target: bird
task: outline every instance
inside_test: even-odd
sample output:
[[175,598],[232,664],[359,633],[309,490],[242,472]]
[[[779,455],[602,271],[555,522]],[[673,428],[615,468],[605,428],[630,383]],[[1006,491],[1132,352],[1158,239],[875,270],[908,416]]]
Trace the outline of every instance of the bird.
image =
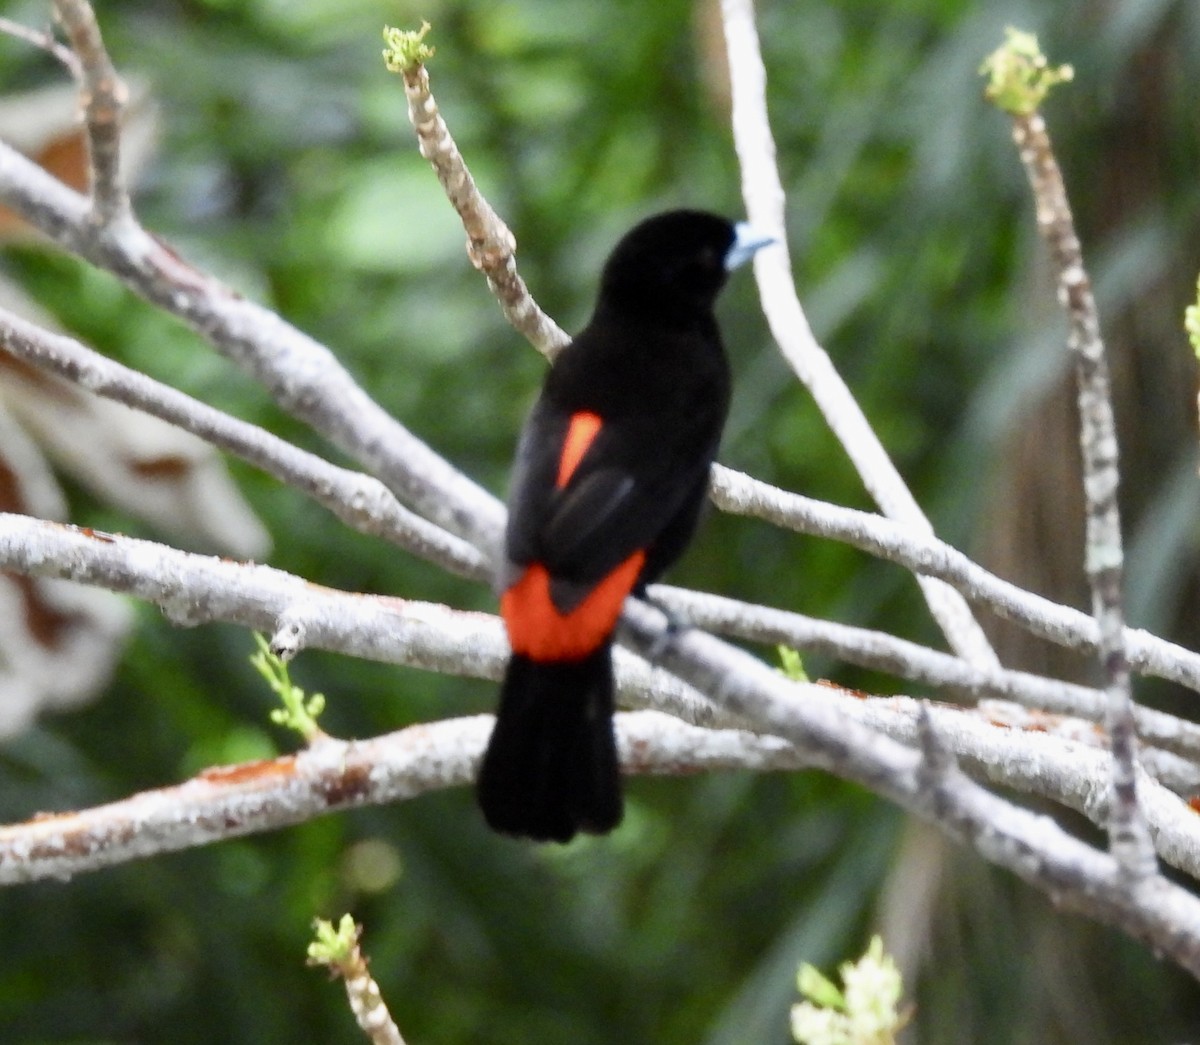
[[672,210],[647,218],[620,239],[603,267],[595,308],[585,327],[555,358],[519,437],[507,501],[508,517],[497,580],[502,614],[512,651],[501,683],[496,720],[477,775],[476,796],[487,825],[500,833],[543,842],[567,843],[579,832],[604,835],[617,827],[624,812],[614,725],[613,634],[626,596],[640,596],[680,556],[697,526],[729,406],[731,378],[713,307],[729,273],[775,240],[750,226],[701,210]]

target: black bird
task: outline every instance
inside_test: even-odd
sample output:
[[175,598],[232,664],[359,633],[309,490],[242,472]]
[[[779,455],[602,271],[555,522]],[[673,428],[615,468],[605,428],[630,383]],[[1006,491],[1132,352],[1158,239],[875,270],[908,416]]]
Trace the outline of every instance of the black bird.
[[497,831],[542,841],[567,842],[578,832],[607,833],[621,821],[623,805],[613,725],[612,634],[627,594],[639,594],[678,558],[696,527],[729,405],[730,375],[712,306],[730,271],[773,240],[707,212],[680,210],[660,214],[639,224],[619,242],[604,267],[596,309],[586,328],[557,357],[520,436],[508,502],[501,607],[513,652],[500,691],[497,719],[477,780],[478,800],[488,824]]

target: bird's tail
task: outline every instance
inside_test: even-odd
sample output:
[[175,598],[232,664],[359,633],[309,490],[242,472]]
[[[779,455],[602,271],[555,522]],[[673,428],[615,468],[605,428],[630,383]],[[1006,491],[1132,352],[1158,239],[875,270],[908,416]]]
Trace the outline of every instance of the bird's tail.
[[497,720],[482,762],[477,784],[477,798],[487,823],[495,830],[540,841],[568,842],[577,832],[606,833],[618,825],[624,812],[612,718],[614,709],[611,645],[607,643],[583,660],[545,663],[515,653],[511,658],[501,688]]

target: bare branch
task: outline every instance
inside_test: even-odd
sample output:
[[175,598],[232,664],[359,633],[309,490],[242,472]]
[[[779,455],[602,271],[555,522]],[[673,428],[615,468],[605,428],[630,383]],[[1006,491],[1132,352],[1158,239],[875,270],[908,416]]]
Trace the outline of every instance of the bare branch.
[[48,53],[62,64],[76,80],[82,80],[83,72],[78,58],[72,50],[59,42],[49,30],[38,30],[24,25],[6,17],[0,17],[0,32],[26,42]]
[[56,16],[63,25],[81,69],[80,80],[89,154],[89,192],[91,200],[91,220],[99,229],[130,218],[130,202],[120,169],[120,132],[122,115],[128,98],[128,90],[118,75],[105,48],[91,5],[84,0],[54,0]]
[[119,277],[134,292],[188,323],[219,351],[257,378],[282,408],[307,423],[381,479],[409,507],[481,548],[491,548],[498,538],[504,511],[500,503],[424,444],[369,397],[327,348],[283,321],[278,315],[244,298],[209,275],[201,273],[132,221],[110,228],[101,242],[92,234],[86,201],[13,149],[0,142],[0,200],[65,248]]
[[[27,823],[0,827],[0,885],[80,874],[135,859],[295,824],[339,809],[404,800],[429,791],[470,784],[493,721],[492,715],[432,722],[368,740],[348,742],[325,738],[292,756],[207,771],[181,785],[148,792],[83,812],[39,816]],[[619,715],[622,758],[635,772],[681,773],[720,768],[780,768],[789,764],[785,743],[743,732],[702,730],[654,712]]]
[[[953,547],[878,516],[783,491],[731,469],[719,468],[714,472],[713,493],[715,503],[725,511],[757,517],[808,534],[839,540],[916,572],[951,583],[971,601],[986,606],[1028,630],[1059,645],[1089,653],[1098,650],[1099,632],[1094,619],[1078,611],[1055,603],[994,576]],[[1131,664],[1139,672],[1173,681],[1200,692],[1200,655],[1140,629],[1126,629],[1125,639]]]
[[389,41],[389,51],[385,52],[390,69],[402,74],[410,119],[417,135],[421,155],[429,160],[449,200],[459,216],[468,237],[467,252],[472,264],[486,276],[488,285],[511,325],[545,355],[552,358],[570,341],[569,336],[536,304],[515,266],[516,237],[479,191],[442,117],[430,89],[427,68],[418,57],[432,52],[409,47],[401,57],[390,41],[397,36],[409,43],[414,36],[418,43],[428,29],[426,24],[418,35],[391,29],[384,32]]
[[[742,174],[743,196],[751,224],[777,239],[780,245],[760,251],[753,262],[762,304],[770,328],[787,361],[807,388],[882,512],[921,535],[932,535],[932,528],[823,348],[817,343],[795,292],[784,221],[784,194],[775,161],[776,152],[766,106],[766,75],[758,41],[752,0],[722,0],[721,6],[730,70],[734,140]],[[961,595],[942,582],[918,575],[917,579],[931,611],[955,651],[966,660],[986,668],[998,665],[996,655]]]
[[314,499],[351,527],[368,534],[383,537],[459,575],[486,581],[492,570],[479,550],[404,508],[379,480],[333,465],[253,425],[237,419],[94,352],[73,339],[46,331],[0,308],[0,350],[70,380],[90,392],[158,417],[234,454]]
[[[450,674],[499,680],[510,651],[498,618],[484,613],[457,611],[438,604],[344,592],[316,585],[278,569],[183,552],[153,542],[0,512],[0,568],[30,575],[63,578],[135,596],[158,606],[172,622],[188,627],[219,620],[267,633],[277,654],[288,657],[307,647]],[[710,703],[682,683],[626,651],[617,650],[617,674],[624,698],[636,706],[653,705],[690,722],[708,726],[721,720]]]
[[[1078,389],[1086,514],[1086,569],[1098,633],[1098,651],[1107,697],[1107,725],[1113,754],[1110,841],[1113,853],[1131,879],[1154,873],[1153,851],[1137,798],[1136,731],[1126,646],[1122,588],[1123,554],[1117,495],[1119,479],[1118,452],[1108,370],[1095,302],[1063,181],[1038,104],[1053,82],[1072,75],[1050,70],[1034,36],[1009,29],[1007,42],[984,63],[993,78],[988,90],[991,97],[1012,99],[1006,107],[1013,118],[1013,136],[1034,197],[1038,227],[1056,269],[1059,296],[1068,318],[1067,346],[1074,358]],[[1004,91],[1007,78],[1015,80],[1016,90]]]
[[[469,784],[493,720],[489,715],[427,723],[368,740],[348,742],[326,737],[299,753],[266,761],[209,770],[181,785],[150,791],[93,809],[57,815],[43,814],[27,822],[0,827],[0,885],[85,873],[132,860],[287,826],[345,808],[402,801],[430,791]],[[965,766],[1005,785],[1046,794],[1097,820],[1105,815],[1104,752],[1042,732],[1029,734],[992,725],[979,717],[940,707],[927,711],[936,721],[939,740],[948,754],[963,758]],[[779,739],[739,730],[697,728],[656,712],[619,713],[617,721],[622,763],[628,773],[680,775],[725,769],[795,770],[819,764],[809,751]],[[1200,823],[1179,800],[1148,780],[1149,805],[1164,858],[1195,875],[1200,869]],[[901,697],[865,702],[836,689],[813,687],[818,704],[832,714],[890,729],[895,735],[915,738],[920,726],[921,704]]]
[[1126,648],[1122,587],[1123,555],[1117,493],[1119,479],[1116,432],[1110,396],[1108,368],[1094,300],[1062,180],[1041,115],[1037,113],[1014,119],[1014,137],[1037,200],[1038,224],[1058,269],[1059,291],[1069,318],[1068,345],[1076,360],[1087,515],[1086,571],[1092,588],[1093,611],[1099,632],[1098,652],[1108,700],[1107,726],[1113,751],[1113,800],[1109,827],[1114,854],[1133,878],[1153,873],[1153,851],[1138,801],[1136,763],[1137,738]]
[[[1014,701],[1028,707],[1100,722],[1106,718],[1106,696],[1095,689],[1017,671],[977,667],[955,657],[882,633],[816,619],[793,612],[754,605],[715,595],[656,585],[650,590],[654,600],[696,626],[712,632],[772,645],[783,644],[805,651],[818,653],[949,691],[951,695],[973,699],[993,697]],[[1154,709],[1135,707],[1135,722],[1142,741],[1194,757],[1200,757],[1200,725]]]
[[662,613],[648,606],[630,604],[621,620],[625,636],[643,655],[662,648],[661,663],[731,712],[759,723],[775,735],[790,741],[814,765],[861,784],[936,824],[941,830],[977,849],[986,859],[1012,870],[1029,883],[1088,916],[1118,926],[1200,977],[1200,899],[1155,874],[1132,884],[1117,861],[1070,836],[1049,819],[1007,803],[960,774],[939,777],[937,788],[922,787],[921,755],[808,697],[814,687],[788,682],[751,657],[697,631],[683,632],[664,644],[667,623]]

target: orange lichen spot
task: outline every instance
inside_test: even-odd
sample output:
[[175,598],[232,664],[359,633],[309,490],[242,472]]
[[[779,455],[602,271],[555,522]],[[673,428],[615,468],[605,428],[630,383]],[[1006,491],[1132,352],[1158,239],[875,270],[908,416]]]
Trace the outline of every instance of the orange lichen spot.
[[858,689],[854,689],[843,686],[831,680],[821,678],[813,681],[815,685],[839,691],[845,695],[864,700],[868,699],[870,695],[865,691]]
[[230,766],[211,767],[200,772],[197,778],[212,783],[222,785],[236,785],[254,782],[275,777],[293,775],[295,760],[293,756],[283,756],[275,759],[257,760]]

